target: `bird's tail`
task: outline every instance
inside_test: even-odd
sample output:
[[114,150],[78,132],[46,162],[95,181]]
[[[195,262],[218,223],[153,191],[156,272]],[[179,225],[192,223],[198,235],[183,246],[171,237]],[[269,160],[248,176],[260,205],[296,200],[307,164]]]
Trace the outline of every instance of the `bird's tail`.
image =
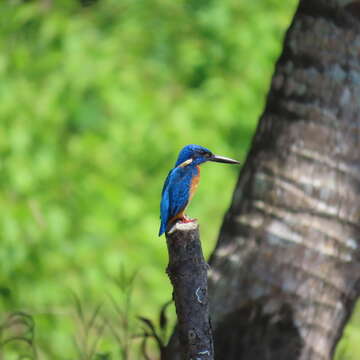
[[159,232],[159,236],[161,236],[166,230],[166,224],[162,222],[161,223]]

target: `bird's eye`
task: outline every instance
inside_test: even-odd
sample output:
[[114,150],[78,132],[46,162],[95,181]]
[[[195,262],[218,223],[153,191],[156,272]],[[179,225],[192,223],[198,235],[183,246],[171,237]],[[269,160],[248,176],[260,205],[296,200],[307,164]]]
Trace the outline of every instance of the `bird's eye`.
[[199,155],[206,158],[210,158],[212,154],[209,152],[205,150],[200,149],[198,152]]

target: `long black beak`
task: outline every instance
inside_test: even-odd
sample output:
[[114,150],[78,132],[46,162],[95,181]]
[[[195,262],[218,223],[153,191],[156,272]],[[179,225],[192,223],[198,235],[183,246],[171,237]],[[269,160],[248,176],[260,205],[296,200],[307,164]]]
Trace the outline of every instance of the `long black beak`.
[[240,162],[236,160],[229,158],[217,155],[212,155],[209,159],[209,161],[216,162],[224,163],[235,164],[240,164]]

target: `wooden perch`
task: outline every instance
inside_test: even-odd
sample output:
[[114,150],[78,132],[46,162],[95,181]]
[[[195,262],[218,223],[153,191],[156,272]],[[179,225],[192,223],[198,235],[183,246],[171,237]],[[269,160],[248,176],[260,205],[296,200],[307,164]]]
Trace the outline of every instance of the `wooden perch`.
[[169,257],[169,261],[167,272],[173,286],[173,296],[175,303],[178,320],[178,329],[181,351],[183,360],[213,360],[214,356],[212,332],[209,315],[208,293],[207,280],[207,272],[208,266],[204,259],[201,246],[199,232],[199,225],[195,222],[189,223],[176,223],[166,235]]

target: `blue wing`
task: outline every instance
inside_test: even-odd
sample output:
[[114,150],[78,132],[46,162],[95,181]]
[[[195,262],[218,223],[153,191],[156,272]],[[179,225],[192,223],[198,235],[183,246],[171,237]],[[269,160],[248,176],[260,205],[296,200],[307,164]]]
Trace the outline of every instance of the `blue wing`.
[[160,227],[159,236],[161,236],[166,230],[167,225],[169,220],[183,210],[186,206],[188,202],[189,198],[190,187],[192,176],[192,172],[187,170],[186,168],[176,167],[170,171],[164,184],[162,192],[162,197],[160,207],[161,226]]
[[174,170],[171,170],[168,175],[166,179],[162,190],[162,194],[160,208],[160,215],[161,223],[159,232],[159,236],[161,236],[166,230],[167,223],[168,219],[169,207],[170,203],[169,198],[169,193],[168,188],[171,172]]

